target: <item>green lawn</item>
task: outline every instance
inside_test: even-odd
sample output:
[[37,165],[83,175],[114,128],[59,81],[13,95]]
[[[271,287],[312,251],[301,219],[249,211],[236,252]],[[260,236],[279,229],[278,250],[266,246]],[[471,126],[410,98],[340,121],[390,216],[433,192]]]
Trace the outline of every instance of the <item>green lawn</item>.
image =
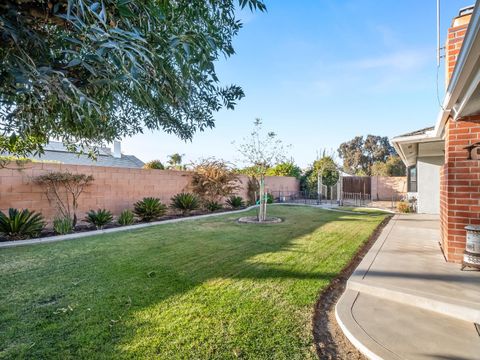
[[0,358],[57,359],[131,358],[184,359],[228,358],[261,359],[301,359],[314,357],[311,320],[314,305],[319,293],[348,262],[361,244],[365,241],[386,215],[348,214],[298,206],[271,206],[269,214],[286,219],[280,224],[258,226],[235,223],[238,214],[158,226],[138,230],[55,243],[6,249],[0,249]]

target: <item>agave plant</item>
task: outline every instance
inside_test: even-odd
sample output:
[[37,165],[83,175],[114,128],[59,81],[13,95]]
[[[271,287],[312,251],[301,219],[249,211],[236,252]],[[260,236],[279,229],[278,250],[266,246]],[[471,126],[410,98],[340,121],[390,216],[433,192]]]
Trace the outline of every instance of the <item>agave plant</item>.
[[199,208],[200,204],[199,198],[195,195],[190,193],[179,193],[172,197],[171,200],[172,202],[170,206],[171,208],[182,212],[183,215],[187,215],[190,211],[195,210]]
[[45,223],[41,214],[34,211],[30,211],[26,209],[21,210],[10,208],[7,215],[0,211],[0,233],[4,234],[7,237],[13,239],[24,239],[39,236],[45,225]]
[[160,199],[151,197],[146,197],[139,201],[134,204],[134,213],[143,221],[149,222],[165,214],[166,210],[166,206],[161,203]]
[[226,204],[232,208],[235,209],[246,206],[245,205],[245,203],[242,197],[238,196],[231,196],[226,200]]
[[86,215],[85,221],[93,225],[98,229],[104,229],[102,228],[113,220],[113,217],[111,212],[105,209],[98,209],[97,211],[94,210],[90,210]]

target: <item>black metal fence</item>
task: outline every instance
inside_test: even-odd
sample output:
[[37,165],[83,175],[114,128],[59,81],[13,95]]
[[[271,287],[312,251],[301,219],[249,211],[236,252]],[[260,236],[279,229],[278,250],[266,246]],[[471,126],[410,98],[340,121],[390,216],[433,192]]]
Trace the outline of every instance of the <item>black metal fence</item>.
[[[372,197],[371,194],[360,192],[359,193],[353,192],[342,192],[340,197],[338,199],[336,193],[331,192],[329,197],[325,192],[318,194],[317,192],[299,191],[271,191],[270,194],[272,195],[274,203],[310,204],[308,205],[332,205],[336,204],[344,206],[379,207],[378,201],[372,201]],[[381,206],[386,208],[395,209],[398,201],[404,200],[402,195],[392,195],[391,199],[382,202]]]
[[342,195],[342,201],[343,205],[361,206],[365,206],[369,204],[371,201],[371,194],[361,193],[343,192]]

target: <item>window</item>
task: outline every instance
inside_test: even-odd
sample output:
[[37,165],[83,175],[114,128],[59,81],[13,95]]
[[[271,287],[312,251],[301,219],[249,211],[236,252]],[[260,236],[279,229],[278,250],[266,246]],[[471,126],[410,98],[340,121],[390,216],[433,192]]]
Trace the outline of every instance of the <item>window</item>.
[[412,166],[408,168],[408,175],[407,179],[408,183],[408,192],[417,192],[417,170],[416,166]]

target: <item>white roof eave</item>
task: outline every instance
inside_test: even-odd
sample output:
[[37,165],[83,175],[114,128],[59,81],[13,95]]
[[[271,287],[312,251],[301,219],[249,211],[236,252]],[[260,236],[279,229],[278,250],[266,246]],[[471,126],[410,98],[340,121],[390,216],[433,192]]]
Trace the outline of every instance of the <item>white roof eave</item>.
[[[449,117],[452,115],[454,119],[458,118],[472,93],[469,89],[477,86],[480,79],[478,76],[471,77],[480,56],[480,40],[479,35],[480,31],[480,17],[479,0],[477,0],[471,18],[460,52],[443,101],[442,108],[439,112],[434,130],[434,136],[439,138],[443,134],[445,125]],[[466,94],[461,100],[460,97],[462,93]],[[455,107],[458,103],[461,107]],[[474,80],[475,84],[471,83]]]

